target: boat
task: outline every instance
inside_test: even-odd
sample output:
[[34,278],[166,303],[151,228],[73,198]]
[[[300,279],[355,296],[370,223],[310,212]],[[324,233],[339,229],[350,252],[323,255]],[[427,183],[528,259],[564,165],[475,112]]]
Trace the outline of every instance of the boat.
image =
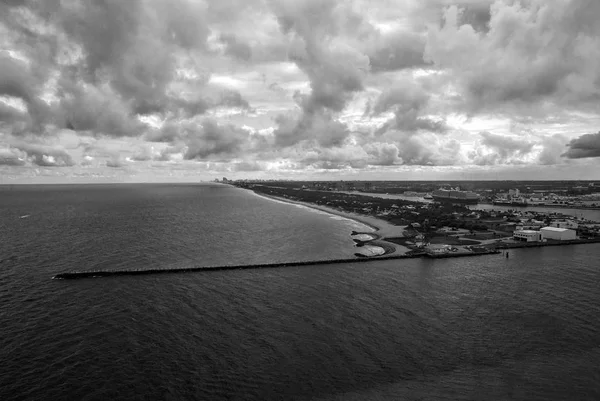
[[455,189],[440,189],[432,192],[432,197],[435,201],[443,203],[470,204],[477,204],[479,201],[479,195],[475,193],[468,191],[462,191],[457,188]]
[[423,195],[423,199],[430,200],[434,199],[432,195],[428,193],[424,196]]

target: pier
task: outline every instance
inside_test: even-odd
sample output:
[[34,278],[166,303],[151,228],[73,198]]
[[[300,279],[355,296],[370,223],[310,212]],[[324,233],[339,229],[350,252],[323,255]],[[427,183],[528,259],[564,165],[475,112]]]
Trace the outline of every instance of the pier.
[[167,269],[142,269],[120,270],[77,271],[71,272],[60,273],[51,278],[56,279],[76,279],[102,277],[143,275],[177,273],[206,272],[233,270],[262,269],[270,268],[291,267],[314,265],[340,264],[345,263],[359,263],[372,262],[384,260],[395,260],[425,257],[436,258],[445,258],[475,256],[494,254],[499,254],[501,251],[493,250],[485,252],[461,253],[454,253],[434,255],[422,252],[405,255],[388,255],[373,257],[358,258],[292,262],[271,263],[244,265],[229,265],[198,267]]

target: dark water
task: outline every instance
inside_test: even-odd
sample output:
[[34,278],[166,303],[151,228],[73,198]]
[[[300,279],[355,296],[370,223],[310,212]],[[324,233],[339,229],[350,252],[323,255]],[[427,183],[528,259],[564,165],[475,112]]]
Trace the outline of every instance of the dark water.
[[353,250],[346,233],[352,224],[289,205],[275,203],[234,188],[185,186],[90,187],[25,188],[16,193],[0,192],[1,254],[4,259],[0,266],[0,399],[77,399],[278,399],[363,400],[367,399],[514,400],[600,400],[600,246],[592,245],[514,250],[507,259],[499,255],[449,260],[409,260],[291,268],[60,281],[48,279],[58,272],[89,267],[173,266],[341,256]]

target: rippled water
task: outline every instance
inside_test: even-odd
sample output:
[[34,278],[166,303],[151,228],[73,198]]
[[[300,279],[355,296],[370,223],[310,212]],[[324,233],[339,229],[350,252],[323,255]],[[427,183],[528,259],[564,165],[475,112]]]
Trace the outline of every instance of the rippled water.
[[436,399],[451,400],[516,399],[529,400],[600,399],[600,271],[597,265],[600,247],[593,245],[512,250],[508,259],[498,255],[446,260],[406,260],[290,268],[57,281],[48,279],[58,272],[86,267],[173,266],[341,256],[354,251],[348,232],[352,224],[304,209],[269,201],[232,187],[164,186],[127,186],[28,188],[15,195],[0,191],[0,219],[2,232],[0,274],[0,399],[301,399]]

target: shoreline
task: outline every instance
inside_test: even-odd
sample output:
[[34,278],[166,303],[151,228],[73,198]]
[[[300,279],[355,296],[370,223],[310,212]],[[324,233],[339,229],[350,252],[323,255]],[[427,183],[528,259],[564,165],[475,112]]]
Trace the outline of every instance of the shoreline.
[[267,199],[295,205],[303,206],[329,214],[345,218],[364,225],[377,232],[381,229],[377,226],[370,222],[362,220],[355,216],[351,216],[349,213],[341,212],[335,209],[323,206],[311,204],[306,202],[298,201],[266,194],[260,193],[250,190],[251,192],[260,197],[267,198]]
[[[249,191],[260,197],[289,204],[302,206],[332,215],[344,218],[361,224],[373,230],[373,234],[377,237],[368,241],[359,241],[364,245],[370,245],[379,247],[384,249],[384,253],[380,255],[366,256],[362,256],[361,258],[375,259],[395,253],[401,255],[411,250],[401,245],[386,240],[385,237],[404,237],[403,233],[406,226],[395,226],[383,220],[368,216],[363,216],[348,212],[340,211],[330,207],[311,204],[307,202],[298,201],[266,194],[258,193],[253,190]],[[368,232],[360,232],[352,231],[358,234],[372,234]]]
[[376,217],[366,216],[348,212],[341,211],[327,206],[317,205],[305,202],[259,193],[249,190],[258,196],[281,202],[303,206],[348,219],[365,225],[371,228],[382,237],[400,237],[407,226],[396,226]]

